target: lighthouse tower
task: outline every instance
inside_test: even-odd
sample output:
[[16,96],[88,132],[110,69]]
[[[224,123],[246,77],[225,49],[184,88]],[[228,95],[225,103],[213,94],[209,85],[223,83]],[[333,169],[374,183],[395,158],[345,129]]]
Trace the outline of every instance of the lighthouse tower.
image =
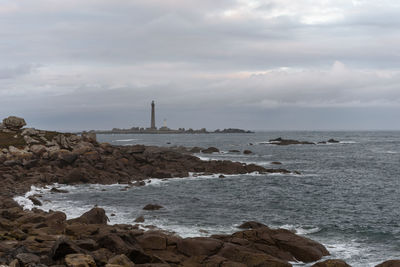
[[155,119],[155,106],[154,99],[151,104],[151,124],[150,128],[153,130],[156,130]]

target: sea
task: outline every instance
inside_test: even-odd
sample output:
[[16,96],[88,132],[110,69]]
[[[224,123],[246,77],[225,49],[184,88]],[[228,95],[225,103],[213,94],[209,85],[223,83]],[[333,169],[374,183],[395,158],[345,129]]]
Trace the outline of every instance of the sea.
[[[192,173],[187,178],[161,179],[148,179],[145,186],[126,189],[126,185],[81,185],[77,186],[55,185],[70,192],[66,194],[51,194],[48,188],[33,188],[27,195],[42,193],[43,209],[64,211],[70,219],[79,216],[96,205],[105,209],[112,224],[120,223],[135,224],[134,219],[144,215],[144,225],[153,225],[163,229],[175,232],[183,237],[204,236],[215,234],[230,234],[238,230],[237,226],[246,221],[258,221],[272,228],[285,228],[324,244],[332,255],[327,258],[339,258],[356,267],[369,267],[390,259],[400,259],[400,132],[375,131],[371,132],[280,131],[249,134],[146,134],[98,135],[98,141],[120,146],[139,144],[162,146],[208,147],[212,146],[220,149],[221,153],[205,154],[195,154],[203,160],[227,160],[256,164],[269,168],[285,168],[302,174],[264,174],[228,175],[219,179],[219,174],[203,175]],[[333,138],[341,142],[330,144],[276,146],[268,141],[278,137],[315,142],[325,141]],[[141,208],[150,203],[165,207],[157,211],[146,211]],[[17,200],[28,208],[33,205],[22,195]],[[252,154],[246,155],[229,151],[250,149]],[[311,264],[291,263],[295,266],[311,266]],[[277,160],[283,164],[274,165]]]

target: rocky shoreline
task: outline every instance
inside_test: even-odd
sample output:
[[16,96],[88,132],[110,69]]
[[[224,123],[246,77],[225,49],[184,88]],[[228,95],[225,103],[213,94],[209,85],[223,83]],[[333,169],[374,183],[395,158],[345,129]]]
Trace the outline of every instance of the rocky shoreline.
[[[3,186],[0,195],[0,264],[7,266],[104,266],[112,267],[123,266],[234,266],[263,266],[282,267],[291,266],[293,261],[314,262],[329,254],[328,250],[321,244],[283,229],[275,230],[256,222],[248,222],[241,225],[241,230],[231,235],[213,235],[209,237],[183,238],[158,229],[148,230],[140,229],[138,225],[107,225],[108,218],[103,209],[95,207],[78,218],[67,220],[65,213],[54,211],[47,212],[34,208],[30,211],[22,209],[12,198],[30,190],[31,186],[44,186],[55,183],[68,184],[98,183],[103,184],[123,183],[132,186],[142,186],[146,178],[160,178],[187,177],[189,172],[202,173],[241,174],[254,172],[265,173],[291,173],[284,169],[267,169],[256,165],[227,161],[203,161],[192,155],[193,149],[177,148],[173,149],[139,145],[119,147],[97,142],[95,135],[88,133],[77,135],[23,128],[26,124],[23,119],[15,117],[6,118],[0,128],[0,178]],[[339,260],[327,260],[312,265],[318,267],[350,266]],[[391,261],[378,266],[399,266],[400,261]],[[39,207],[41,202],[35,198],[31,198],[32,202]],[[61,193],[54,188],[54,193]]]

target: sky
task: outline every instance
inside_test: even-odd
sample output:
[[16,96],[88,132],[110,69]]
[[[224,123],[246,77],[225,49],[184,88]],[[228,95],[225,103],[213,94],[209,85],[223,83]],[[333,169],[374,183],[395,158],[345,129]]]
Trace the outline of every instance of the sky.
[[0,119],[12,115],[24,117],[30,127],[58,130],[80,130],[122,128],[137,126],[150,127],[150,104],[153,99],[156,103],[156,122],[159,127],[165,118],[170,128],[184,127],[213,129],[230,127],[263,130],[400,130],[400,1],[390,0],[160,0],[0,0]]

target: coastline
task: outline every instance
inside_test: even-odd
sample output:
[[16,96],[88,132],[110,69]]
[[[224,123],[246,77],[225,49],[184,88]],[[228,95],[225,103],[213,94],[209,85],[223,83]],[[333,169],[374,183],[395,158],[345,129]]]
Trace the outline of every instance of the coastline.
[[[25,193],[33,184],[43,186],[62,181],[68,184],[91,183],[101,183],[108,184],[125,182],[131,186],[140,186],[144,178],[162,178],[181,177],[192,170],[207,173],[248,173],[254,171],[269,173],[289,171],[281,169],[268,169],[252,164],[248,165],[225,161],[204,162],[185,151],[179,151],[175,149],[143,146],[117,147],[97,143],[94,136],[86,135],[81,136],[58,134],[53,136],[53,140],[47,140],[51,145],[43,144],[45,150],[38,144],[27,144],[29,148],[9,148],[7,153],[2,152],[1,173],[10,184],[5,183],[6,190],[2,192],[1,226],[3,242],[0,243],[2,264],[11,264],[16,258],[19,265],[28,266],[21,254],[30,254],[31,259],[46,265],[65,264],[72,266],[67,261],[68,254],[84,254],[89,257],[80,257],[81,261],[90,257],[99,265],[105,265],[121,251],[138,266],[187,266],[292,266],[288,262],[297,259],[309,262],[318,260],[327,253],[326,249],[320,244],[286,230],[272,230],[261,224],[247,224],[248,229],[229,235],[185,239],[157,230],[144,231],[133,225],[108,225],[104,210],[97,208],[84,215],[80,219],[66,220],[66,216],[61,212],[44,212],[37,209],[30,211],[24,211],[9,198]],[[59,251],[60,243],[70,248],[63,252]],[[110,251],[109,257],[101,259],[99,250],[106,254]],[[40,132],[24,135],[34,139]],[[117,245],[121,246],[117,252],[111,249]],[[17,136],[27,129],[16,131]],[[113,236],[109,240],[104,236]],[[132,177],[137,181],[132,184]]]

